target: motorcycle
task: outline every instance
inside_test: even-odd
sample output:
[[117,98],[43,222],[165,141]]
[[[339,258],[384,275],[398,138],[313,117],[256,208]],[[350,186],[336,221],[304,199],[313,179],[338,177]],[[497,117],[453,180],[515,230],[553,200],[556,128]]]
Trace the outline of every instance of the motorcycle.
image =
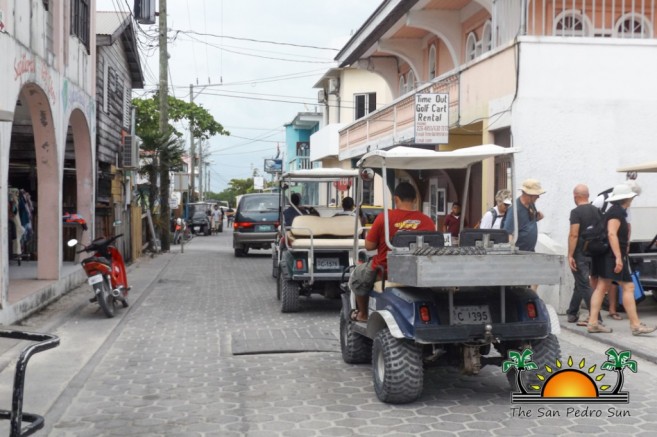
[[[100,237],[94,240],[89,246],[80,245],[83,248],[75,253],[93,252],[93,255],[82,260],[81,263],[88,277],[88,283],[92,288],[94,295],[89,302],[97,302],[108,319],[114,316],[116,303],[120,301],[124,308],[128,307],[128,293],[130,289],[128,285],[125,264],[120,252],[111,244],[124,234],[120,234],[110,238]],[[67,243],[70,248],[78,245],[78,240],[72,239]]]

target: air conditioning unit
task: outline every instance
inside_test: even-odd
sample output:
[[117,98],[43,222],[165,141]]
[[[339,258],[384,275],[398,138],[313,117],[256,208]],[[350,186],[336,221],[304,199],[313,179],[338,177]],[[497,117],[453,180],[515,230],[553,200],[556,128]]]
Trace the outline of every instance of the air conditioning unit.
[[125,169],[135,169],[139,167],[138,154],[138,144],[131,135],[125,135],[124,140],[122,155],[122,167]]
[[331,94],[337,94],[339,91],[339,79],[337,78],[330,78],[328,84],[328,93]]
[[323,89],[318,91],[318,103],[325,103],[326,101],[326,94],[324,90]]

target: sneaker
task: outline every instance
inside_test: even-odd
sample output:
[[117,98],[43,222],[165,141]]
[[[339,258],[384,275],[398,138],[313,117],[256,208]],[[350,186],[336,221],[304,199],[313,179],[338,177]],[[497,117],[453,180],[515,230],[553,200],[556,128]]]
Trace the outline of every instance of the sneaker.
[[[591,324],[589,323],[587,326],[587,331],[590,333],[612,333],[613,331],[612,329],[605,326],[601,323]],[[634,334],[637,335],[639,334]]]
[[570,314],[567,317],[567,322],[570,323],[575,323],[579,320],[579,316],[578,315],[574,315]]
[[657,330],[657,327],[653,326],[648,326],[642,323],[638,327],[634,328],[630,328],[633,336],[637,336],[650,333],[656,330]]

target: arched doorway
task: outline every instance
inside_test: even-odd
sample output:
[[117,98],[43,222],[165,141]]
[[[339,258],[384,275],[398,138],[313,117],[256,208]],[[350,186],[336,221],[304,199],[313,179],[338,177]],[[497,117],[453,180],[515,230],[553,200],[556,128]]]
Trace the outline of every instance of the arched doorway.
[[[63,229],[64,241],[74,236],[85,244],[89,243],[93,234],[94,184],[94,173],[90,131],[86,116],[80,109],[73,109],[70,115],[67,131],[64,159],[62,187],[62,204],[64,213],[74,213],[85,219],[87,231],[81,232],[78,224],[73,223]],[[72,257],[64,255],[64,261],[72,261]],[[65,245],[64,249],[65,253],[67,249]]]
[[21,279],[58,279],[60,264],[60,222],[61,218],[59,164],[55,129],[51,107],[46,93],[35,83],[27,83],[20,90],[14,112],[9,153],[9,165],[7,181],[9,196],[9,222],[13,223],[14,239],[9,242],[10,263],[14,260],[26,261],[34,264],[24,266]]

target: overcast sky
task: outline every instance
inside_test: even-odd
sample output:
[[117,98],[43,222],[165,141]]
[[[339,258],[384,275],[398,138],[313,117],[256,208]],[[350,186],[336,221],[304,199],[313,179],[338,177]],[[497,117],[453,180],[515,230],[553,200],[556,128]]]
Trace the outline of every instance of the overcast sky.
[[[283,125],[292,121],[297,113],[316,110],[317,90],[312,88],[326,70],[332,67],[337,50],[325,50],[320,48],[340,49],[380,4],[381,0],[167,0],[169,36],[175,40],[169,43],[170,93],[183,100],[189,100],[189,85],[194,84],[194,101],[204,106],[231,133],[231,137],[219,136],[209,140],[211,168],[211,190],[217,192],[224,189],[230,179],[250,177],[253,166],[262,170],[263,159],[275,156],[277,144],[284,150],[285,138]],[[142,57],[146,85],[144,90],[135,90],[134,96],[150,95],[158,83],[159,65],[155,26],[141,25],[139,36],[143,50]],[[133,5],[133,0],[97,0],[97,10],[126,10]],[[252,41],[246,39],[274,42],[278,44]],[[317,48],[298,47],[294,45],[313,46]],[[209,83],[223,85],[203,87]]]

